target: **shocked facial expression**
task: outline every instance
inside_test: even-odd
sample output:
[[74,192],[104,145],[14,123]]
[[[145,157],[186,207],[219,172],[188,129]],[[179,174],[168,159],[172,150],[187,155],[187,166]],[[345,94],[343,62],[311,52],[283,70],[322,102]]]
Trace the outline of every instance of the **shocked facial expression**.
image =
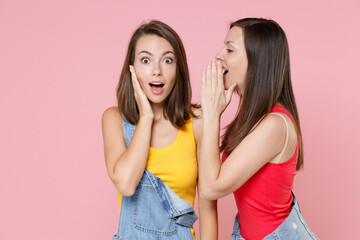
[[236,90],[241,94],[243,94],[245,86],[245,81],[248,63],[244,40],[244,34],[242,28],[234,26],[230,29],[227,34],[225,39],[223,48],[220,50],[216,56],[216,59],[220,61],[222,66],[224,77],[224,81],[225,89],[228,89],[233,83],[237,84]]
[[159,104],[163,104],[171,92],[174,86],[176,77],[176,67],[177,65],[174,51],[169,42],[165,39],[156,35],[144,35],[138,39],[135,48],[134,68],[141,87],[151,103]]

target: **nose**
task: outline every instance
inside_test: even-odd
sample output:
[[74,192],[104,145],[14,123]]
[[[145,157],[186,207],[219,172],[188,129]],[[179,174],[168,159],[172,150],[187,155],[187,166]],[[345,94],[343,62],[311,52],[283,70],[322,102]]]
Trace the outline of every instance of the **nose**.
[[155,63],[153,69],[153,75],[156,76],[160,76],[162,75],[161,64],[159,63]]
[[221,51],[217,53],[215,57],[216,60],[223,61],[224,59],[222,55],[221,56]]

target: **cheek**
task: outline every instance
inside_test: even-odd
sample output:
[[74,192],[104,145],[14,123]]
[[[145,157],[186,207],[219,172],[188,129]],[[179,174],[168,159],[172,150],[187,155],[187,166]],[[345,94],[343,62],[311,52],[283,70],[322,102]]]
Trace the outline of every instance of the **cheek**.
[[143,90],[144,87],[147,83],[147,78],[148,80],[147,74],[142,71],[138,69],[135,69],[137,78],[140,85]]
[[169,74],[166,78],[166,81],[168,86],[167,90],[170,92],[174,87],[176,80],[176,74],[171,74],[171,77]]
[[147,84],[145,81],[138,79],[139,81],[139,83],[142,89],[144,89],[144,88]]
[[164,76],[168,81],[171,80],[175,79],[176,75],[176,66],[168,66],[163,68],[163,72]]
[[151,69],[151,64],[144,64],[138,61],[135,61],[133,67],[134,65],[135,70],[138,76],[139,75],[143,75],[148,74]]
[[148,65],[140,64],[134,64],[134,68],[138,79],[140,81],[138,82],[146,80],[146,78],[147,78],[149,74],[150,68]]
[[172,90],[175,84],[175,77],[174,77],[171,82],[171,88],[170,89]]
[[242,78],[246,73],[247,67],[245,62],[244,64],[244,60],[240,58],[232,59],[232,60],[233,61],[229,62],[229,72],[230,72],[232,76],[239,78],[241,77]]

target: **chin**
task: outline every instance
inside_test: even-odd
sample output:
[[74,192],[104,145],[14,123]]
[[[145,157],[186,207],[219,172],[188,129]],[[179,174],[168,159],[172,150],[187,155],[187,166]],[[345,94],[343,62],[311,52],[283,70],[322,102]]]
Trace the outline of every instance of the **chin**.
[[164,104],[166,100],[166,97],[165,99],[163,98],[148,98],[151,103],[156,104]]

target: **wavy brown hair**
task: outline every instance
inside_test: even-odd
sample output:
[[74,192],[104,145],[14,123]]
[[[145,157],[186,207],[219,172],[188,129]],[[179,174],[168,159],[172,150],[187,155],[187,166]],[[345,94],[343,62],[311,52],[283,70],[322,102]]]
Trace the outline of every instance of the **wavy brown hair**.
[[283,30],[275,21],[271,20],[255,18],[245,18],[232,23],[229,28],[239,27],[243,30],[246,53],[248,60],[248,67],[245,82],[244,94],[242,97],[242,103],[234,120],[226,127],[226,131],[222,137],[222,141],[220,150],[229,155],[251,131],[255,124],[262,120],[265,115],[269,113],[273,106],[278,103],[284,106],[290,112],[294,119],[298,136],[299,146],[299,152],[296,170],[300,170],[303,165],[303,150],[302,137],[299,118],[291,82],[289,52],[288,44],[286,36]]
[[176,77],[174,87],[165,101],[163,112],[165,118],[169,120],[174,126],[178,128],[184,125],[185,121],[195,116],[191,108],[199,106],[191,104],[192,95],[187,60],[183,44],[179,36],[171,27],[160,21],[151,21],[151,22],[143,24],[137,28],[131,37],[117,88],[118,109],[123,116],[132,124],[137,124],[139,120],[139,112],[134,95],[134,93],[129,66],[134,64],[135,54],[135,49],[137,42],[142,36],[149,35],[155,35],[166,39],[170,44],[174,50],[177,65],[176,70]]

